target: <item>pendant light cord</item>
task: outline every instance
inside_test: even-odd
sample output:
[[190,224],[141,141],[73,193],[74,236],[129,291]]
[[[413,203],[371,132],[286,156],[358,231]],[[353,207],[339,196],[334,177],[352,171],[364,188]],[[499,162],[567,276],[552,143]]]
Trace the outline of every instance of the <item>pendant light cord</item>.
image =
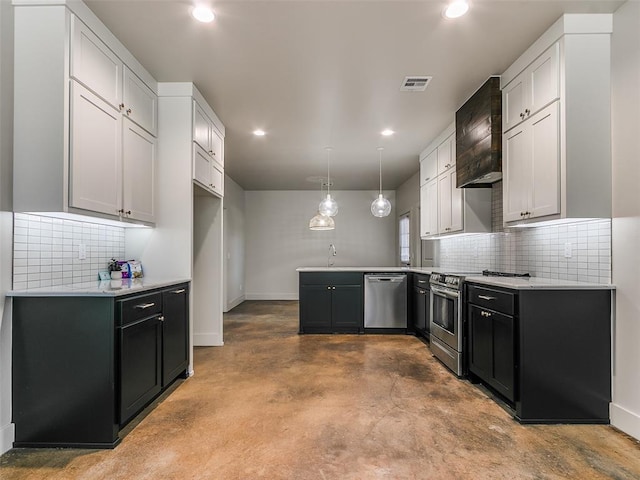
[[327,173],[328,171],[327,178],[327,191],[329,196],[330,194],[330,155],[331,149],[332,148],[328,147],[326,148],[327,152]]
[[379,154],[379,176],[380,188],[380,192],[378,193],[382,194],[382,168],[381,164],[382,160],[382,152],[383,148],[381,147],[378,148]]

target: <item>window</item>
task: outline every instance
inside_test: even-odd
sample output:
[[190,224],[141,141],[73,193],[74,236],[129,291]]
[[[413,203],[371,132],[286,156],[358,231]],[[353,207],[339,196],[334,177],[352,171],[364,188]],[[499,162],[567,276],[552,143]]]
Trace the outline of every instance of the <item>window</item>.
[[410,251],[410,214],[406,213],[399,218],[399,253],[400,263],[404,265],[409,265],[411,256]]

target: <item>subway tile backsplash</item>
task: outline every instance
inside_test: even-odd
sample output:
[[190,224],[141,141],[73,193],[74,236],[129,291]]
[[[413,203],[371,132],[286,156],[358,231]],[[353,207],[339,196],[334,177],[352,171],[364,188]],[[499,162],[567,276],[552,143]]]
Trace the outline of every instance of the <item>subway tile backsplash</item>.
[[[21,213],[14,213],[13,288],[16,290],[97,281],[98,271],[106,269],[108,261],[113,257],[123,259],[125,250],[125,228]],[[79,260],[79,248],[82,243],[86,248],[86,259]]]
[[465,236],[441,239],[437,243],[439,266],[450,269],[470,271],[481,271],[485,269],[521,273],[528,273],[535,277],[602,283],[611,283],[611,219],[601,219],[576,223],[517,229],[489,234]]

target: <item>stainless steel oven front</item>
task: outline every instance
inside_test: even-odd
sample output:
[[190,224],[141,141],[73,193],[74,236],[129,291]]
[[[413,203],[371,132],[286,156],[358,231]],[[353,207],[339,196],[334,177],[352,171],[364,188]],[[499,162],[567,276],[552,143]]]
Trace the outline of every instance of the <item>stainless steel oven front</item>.
[[432,274],[430,281],[431,291],[430,295],[431,305],[430,334],[430,342],[432,353],[457,375],[462,377],[463,371],[462,291],[461,293],[462,278],[455,276],[451,276],[440,274]]

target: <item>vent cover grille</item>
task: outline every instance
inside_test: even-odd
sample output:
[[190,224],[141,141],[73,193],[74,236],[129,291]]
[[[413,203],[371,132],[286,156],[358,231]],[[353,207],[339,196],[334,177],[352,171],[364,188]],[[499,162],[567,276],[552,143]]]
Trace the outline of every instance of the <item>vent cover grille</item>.
[[432,78],[431,76],[409,76],[404,78],[400,91],[412,91],[414,92],[425,91],[430,82]]

